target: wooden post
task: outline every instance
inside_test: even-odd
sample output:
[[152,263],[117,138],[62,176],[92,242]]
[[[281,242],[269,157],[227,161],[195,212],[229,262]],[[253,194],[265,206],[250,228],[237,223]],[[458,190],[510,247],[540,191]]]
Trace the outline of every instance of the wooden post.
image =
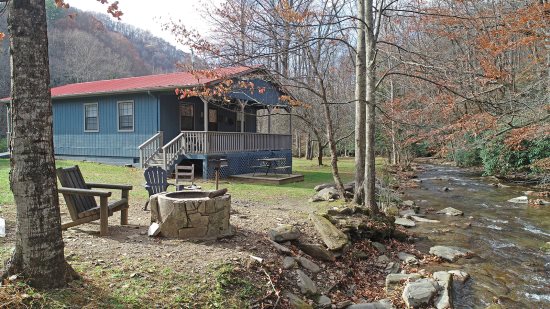
[[203,111],[204,116],[203,121],[204,125],[204,129],[203,131],[207,132],[208,130],[208,110],[208,101],[203,98],[200,99],[204,102],[203,103],[204,113]]
[[[244,133],[245,129],[245,102],[244,102],[240,100],[238,101],[240,104],[241,109],[240,112],[241,116],[240,131],[242,133]],[[243,134],[241,134],[240,139],[240,150],[243,151],[245,150],[245,135]]]
[[107,236],[109,235],[108,226],[108,197],[104,196],[100,196],[100,236]]
[[268,111],[268,134],[271,134],[271,106],[269,106],[267,107]]
[[245,131],[245,112],[244,114],[245,108],[245,103],[239,100],[241,107],[241,112],[240,110],[241,116],[241,126],[240,131],[241,133]]
[[219,167],[215,167],[215,189],[218,190],[219,186]]
[[[121,225],[128,225],[128,208],[121,210]],[[129,191],[127,190],[122,190],[121,194],[121,198],[124,199],[126,199],[127,203],[129,203]]]

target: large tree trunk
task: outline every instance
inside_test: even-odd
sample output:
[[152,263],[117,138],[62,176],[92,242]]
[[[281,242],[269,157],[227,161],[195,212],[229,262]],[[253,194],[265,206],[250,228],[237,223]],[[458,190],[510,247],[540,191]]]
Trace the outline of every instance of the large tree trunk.
[[357,0],[358,19],[357,24],[358,29],[357,33],[356,68],[355,107],[355,172],[355,191],[353,202],[361,206],[364,202],[364,197],[365,193],[364,189],[365,153],[365,130],[366,86],[366,71],[365,36],[365,0]]
[[366,98],[367,102],[366,119],[366,151],[365,174],[365,205],[368,206],[373,214],[377,214],[379,210],[376,202],[375,189],[376,172],[375,167],[375,86],[376,71],[375,68],[376,42],[374,32],[373,7],[373,0],[366,0],[366,48],[367,70],[367,77]]
[[12,150],[10,184],[14,197],[17,211],[16,220],[15,250],[7,262],[4,275],[20,274],[29,279],[30,284],[39,288],[57,288],[65,285],[67,265],[64,258],[64,245],[62,237],[53,148],[52,121],[52,111],[49,82],[48,44],[45,5],[45,0],[11,0],[8,21],[11,38],[12,84]]

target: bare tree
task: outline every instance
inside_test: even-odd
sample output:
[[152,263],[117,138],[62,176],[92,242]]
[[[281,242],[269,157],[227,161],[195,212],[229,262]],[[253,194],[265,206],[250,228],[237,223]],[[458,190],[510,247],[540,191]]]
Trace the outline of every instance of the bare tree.
[[354,203],[361,205],[364,203],[365,192],[364,188],[365,170],[365,164],[366,136],[365,125],[366,115],[365,111],[366,105],[366,73],[367,65],[366,61],[365,28],[365,0],[357,0],[357,44],[356,51],[355,100],[355,178]]

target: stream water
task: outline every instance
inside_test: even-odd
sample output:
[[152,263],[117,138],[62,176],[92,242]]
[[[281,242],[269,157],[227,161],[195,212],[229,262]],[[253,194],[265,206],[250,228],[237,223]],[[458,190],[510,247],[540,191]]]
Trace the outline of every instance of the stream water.
[[[507,202],[511,198],[524,195],[523,192],[532,188],[511,185],[507,188],[498,188],[491,185],[496,180],[484,177],[478,173],[447,166],[422,165],[424,170],[417,175],[422,181],[419,188],[406,190],[405,198],[413,200],[421,207],[421,213],[430,208],[439,210],[449,206],[463,211],[465,216],[453,217],[428,213],[427,218],[440,220],[440,223],[418,223],[412,230],[422,237],[417,246],[422,252],[428,252],[431,245],[444,245],[464,247],[474,251],[476,256],[470,259],[461,259],[457,262],[439,265],[429,270],[454,269],[461,269],[469,273],[472,278],[468,283],[464,294],[458,296],[455,302],[455,308],[484,308],[490,305],[496,297],[506,308],[550,308],[550,255],[544,253],[540,248],[545,242],[550,241],[550,205],[534,208],[526,205]],[[451,190],[446,192],[442,191],[446,186]]]

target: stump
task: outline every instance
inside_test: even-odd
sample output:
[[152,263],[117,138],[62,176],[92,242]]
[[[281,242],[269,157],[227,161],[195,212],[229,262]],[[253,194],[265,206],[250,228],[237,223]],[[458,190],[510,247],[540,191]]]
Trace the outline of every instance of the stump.
[[230,216],[231,196],[226,194],[212,198],[207,197],[211,193],[207,191],[179,191],[168,193],[161,193],[151,197],[151,221],[160,224],[160,236],[184,239],[192,239],[209,240],[231,235]]

